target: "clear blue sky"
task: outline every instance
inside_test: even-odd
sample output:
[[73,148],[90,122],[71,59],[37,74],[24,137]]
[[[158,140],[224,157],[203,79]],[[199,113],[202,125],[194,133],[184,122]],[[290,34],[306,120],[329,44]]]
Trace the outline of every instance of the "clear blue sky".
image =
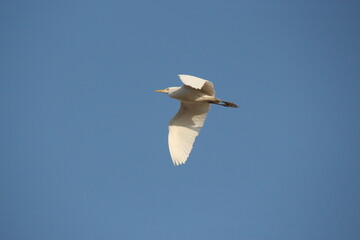
[[[1,240],[126,239],[244,239],[249,240],[360,239],[360,1],[184,1],[109,1],[105,0],[35,1],[0,1],[0,193],[0,236]],[[234,109],[213,106],[186,165],[173,167],[167,147],[167,124],[178,108],[178,102],[152,90],[181,85],[177,74],[190,74],[213,81],[219,98],[238,103],[242,108]]]

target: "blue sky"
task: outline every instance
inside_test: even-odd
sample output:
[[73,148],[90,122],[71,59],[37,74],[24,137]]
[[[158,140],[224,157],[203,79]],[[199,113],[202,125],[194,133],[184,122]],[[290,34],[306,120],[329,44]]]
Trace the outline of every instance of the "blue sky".
[[[275,239],[360,239],[360,126],[360,5],[358,1],[84,1],[36,1],[1,1],[0,6],[0,131],[0,239],[62,239]],[[152,90],[181,85],[177,74],[190,74],[213,81],[219,98],[237,103],[241,108],[233,109],[213,106],[187,163],[179,168],[172,165],[167,145],[167,124],[178,108],[178,102]]]

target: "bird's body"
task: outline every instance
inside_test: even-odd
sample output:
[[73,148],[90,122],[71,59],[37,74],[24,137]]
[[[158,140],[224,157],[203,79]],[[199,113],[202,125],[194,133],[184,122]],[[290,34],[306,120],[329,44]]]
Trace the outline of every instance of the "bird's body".
[[172,87],[174,88],[172,92],[169,92],[169,96],[183,102],[192,103],[198,102],[197,103],[209,101],[213,100],[214,97],[208,95],[204,93],[200,90],[184,85],[185,86],[177,87]]
[[215,91],[212,83],[209,81],[189,75],[179,75],[180,78],[184,85],[180,87],[170,87],[166,89],[155,91],[166,93],[171,97],[180,101],[181,101],[181,106],[179,112],[169,121],[169,133],[168,140],[170,153],[174,164],[177,165],[185,163],[192,149],[192,147],[196,137],[199,133],[204,123],[209,110],[211,103],[221,105],[227,107],[238,107],[236,104],[221,100],[215,97]]

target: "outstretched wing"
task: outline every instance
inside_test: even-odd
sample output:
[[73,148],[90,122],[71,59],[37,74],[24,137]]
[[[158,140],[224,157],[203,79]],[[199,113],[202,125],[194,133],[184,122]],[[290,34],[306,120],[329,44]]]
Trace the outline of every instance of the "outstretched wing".
[[215,92],[214,88],[213,83],[207,80],[202,79],[194,76],[186,75],[179,75],[180,79],[183,83],[183,84],[191,87],[195,89],[199,89],[206,94],[211,96],[215,96]]
[[177,165],[185,163],[192,149],[195,139],[198,135],[204,123],[210,107],[210,103],[187,103],[181,102],[181,106],[178,112],[171,120],[169,124],[169,131],[168,140],[169,148],[173,163]]

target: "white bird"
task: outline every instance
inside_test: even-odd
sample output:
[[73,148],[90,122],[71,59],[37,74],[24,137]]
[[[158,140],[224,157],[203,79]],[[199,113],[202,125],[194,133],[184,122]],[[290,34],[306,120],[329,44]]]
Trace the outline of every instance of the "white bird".
[[211,103],[221,105],[227,107],[239,108],[236,104],[221,100],[215,97],[215,90],[212,82],[196,77],[188,75],[179,75],[180,79],[184,85],[180,87],[171,87],[161,90],[155,90],[158,92],[166,93],[171,97],[181,101],[181,106],[178,112],[169,122],[169,130],[168,141],[170,154],[174,165],[179,165],[185,163],[192,149],[195,139],[198,135],[206,119]]

